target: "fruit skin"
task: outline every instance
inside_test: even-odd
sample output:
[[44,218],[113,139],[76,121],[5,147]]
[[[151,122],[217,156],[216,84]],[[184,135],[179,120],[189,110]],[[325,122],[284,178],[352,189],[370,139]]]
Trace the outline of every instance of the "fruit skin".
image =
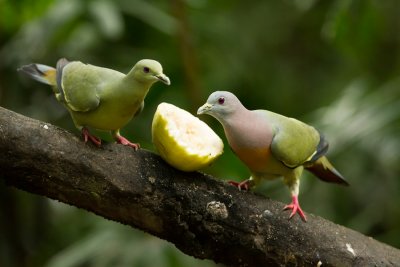
[[223,153],[223,148],[219,154],[213,156],[209,155],[204,155],[202,156],[191,153],[188,153],[182,145],[178,143],[174,136],[171,135],[167,130],[168,118],[157,112],[155,113],[152,124],[152,140],[155,147],[162,158],[168,163],[172,166],[182,171],[189,172],[198,170],[207,166],[211,164]]

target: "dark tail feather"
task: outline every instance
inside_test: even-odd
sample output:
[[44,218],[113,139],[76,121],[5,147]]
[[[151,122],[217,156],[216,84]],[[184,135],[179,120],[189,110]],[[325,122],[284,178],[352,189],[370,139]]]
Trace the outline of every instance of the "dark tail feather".
[[305,168],[316,176],[320,179],[326,182],[335,183],[343,185],[349,185],[349,184],[345,179],[333,166],[324,155],[323,157],[321,157],[311,164],[305,167]]
[[22,72],[26,74],[32,78],[42,83],[43,83],[54,86],[55,84],[55,69],[51,67],[44,65],[40,64],[36,64],[32,63],[34,64],[25,65],[17,69],[17,70]]

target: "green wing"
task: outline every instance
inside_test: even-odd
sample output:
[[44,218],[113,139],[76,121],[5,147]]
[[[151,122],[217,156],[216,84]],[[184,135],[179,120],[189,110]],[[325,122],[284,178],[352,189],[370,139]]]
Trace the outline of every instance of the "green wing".
[[61,86],[65,103],[67,107],[74,111],[85,112],[96,109],[100,104],[102,91],[106,88],[110,88],[110,84],[115,80],[121,78],[126,75],[119,72],[109,69],[98,67],[91,65],[84,64],[77,61],[66,64],[62,69],[61,78]]
[[301,165],[310,160],[317,151],[318,145],[320,142],[320,135],[316,129],[300,121],[277,114],[271,113],[269,115],[275,134],[272,140],[271,147],[271,151],[275,158],[282,162],[287,166],[291,168],[294,168]]

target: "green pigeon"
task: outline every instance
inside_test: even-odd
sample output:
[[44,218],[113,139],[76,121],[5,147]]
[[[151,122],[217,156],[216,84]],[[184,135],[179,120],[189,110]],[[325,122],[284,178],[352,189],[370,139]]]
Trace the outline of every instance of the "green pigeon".
[[83,63],[79,61],[69,61],[63,58],[58,60],[56,68],[40,64],[31,64],[23,66],[17,70],[27,74],[32,78],[38,81],[52,86],[56,99],[66,107],[70,114],[76,127],[81,131],[84,138],[85,143],[89,140],[99,147],[101,144],[101,139],[93,135],[89,132],[88,127],[104,131],[110,131],[113,137],[118,143],[129,146],[137,150],[141,145],[132,143],[120,134],[120,129],[126,125],[130,120],[141,112],[144,106],[144,99],[150,88],[155,82],[160,81],[170,86],[170,80],[163,72],[161,64],[155,60],[145,59],[138,61],[130,71],[126,75],[120,72],[110,69]]
[[283,176],[283,181],[289,188],[292,198],[291,204],[285,206],[284,210],[292,210],[289,219],[298,213],[305,222],[306,217],[300,206],[298,199],[300,180],[301,174],[305,168],[324,181],[347,185],[348,184],[341,174],[334,168],[325,155],[328,149],[328,143],[321,133],[314,128],[298,120],[265,110],[249,110],[245,108],[234,94],[226,91],[216,91],[210,95],[206,103],[198,109],[197,114],[209,114],[218,120],[223,126],[229,144],[234,152],[249,169],[251,173],[250,178],[241,183],[229,182],[241,189],[247,189],[258,184],[263,178],[268,180]]

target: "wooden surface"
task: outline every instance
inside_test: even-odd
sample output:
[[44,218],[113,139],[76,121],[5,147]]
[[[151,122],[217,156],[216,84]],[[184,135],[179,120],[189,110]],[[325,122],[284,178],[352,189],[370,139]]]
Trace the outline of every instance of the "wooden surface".
[[207,258],[231,266],[400,266],[400,250],[381,243],[371,238],[308,213],[308,223],[302,222],[298,216],[289,221],[287,212],[282,212],[283,204],[249,192],[243,192],[213,177],[200,173],[186,173],[176,170],[168,165],[158,156],[146,150],[135,151],[131,148],[115,144],[105,144],[100,148],[84,143],[78,136],[47,123],[28,118],[0,107],[0,176],[7,184],[23,190],[61,201],[92,212],[109,219],[123,223],[142,230],[173,243],[186,254],[203,259]]

